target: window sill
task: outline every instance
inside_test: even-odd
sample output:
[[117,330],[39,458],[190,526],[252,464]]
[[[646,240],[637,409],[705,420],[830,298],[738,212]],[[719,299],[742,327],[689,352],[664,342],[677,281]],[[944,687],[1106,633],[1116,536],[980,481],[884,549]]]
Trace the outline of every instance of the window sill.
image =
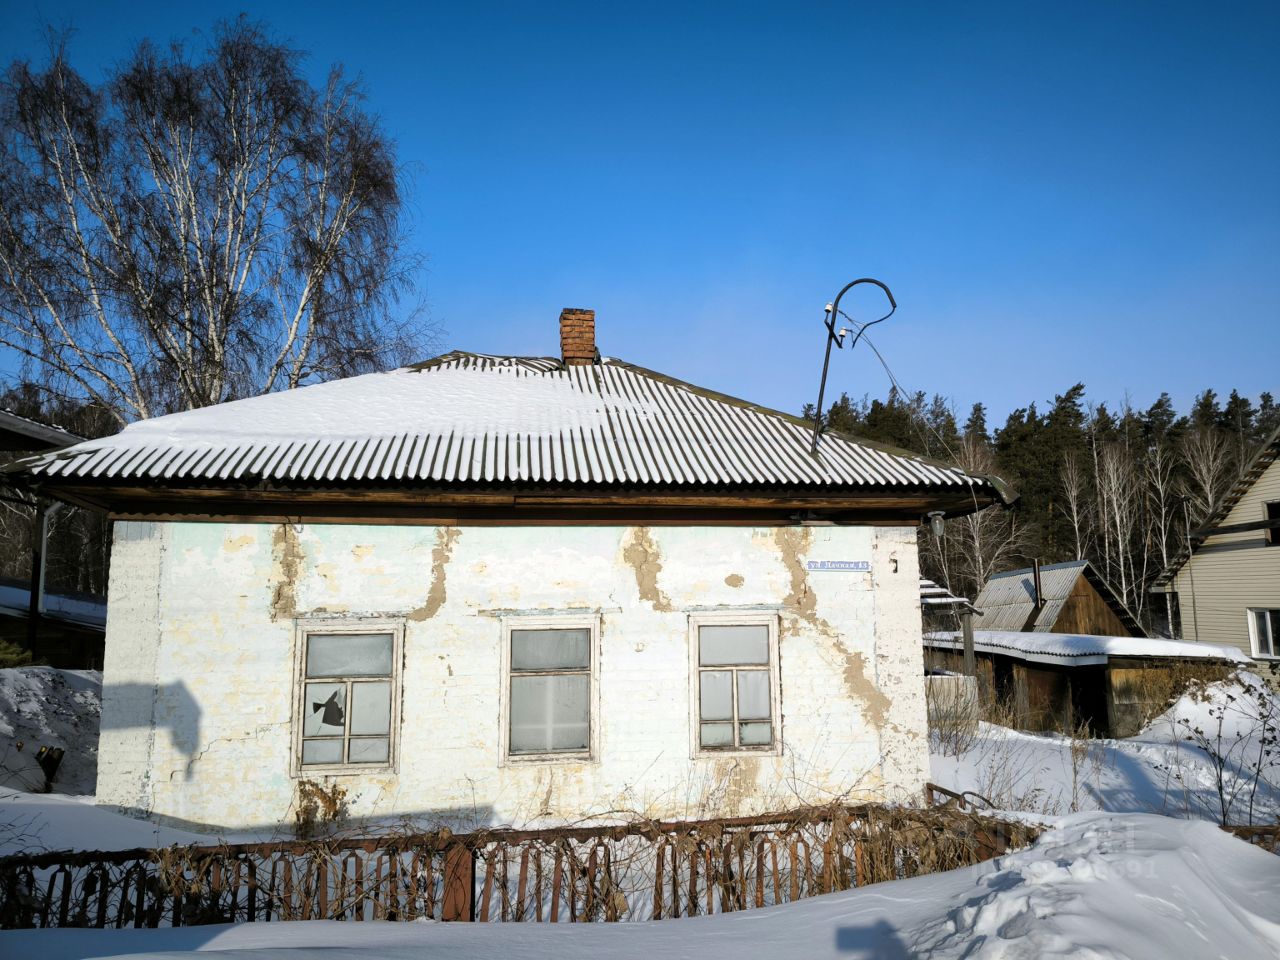
[[358,776],[371,774],[396,775],[398,771],[395,764],[380,763],[365,765],[344,764],[340,765],[308,765],[295,768],[292,774],[293,779],[309,779],[316,776],[323,777]]
[[589,752],[577,753],[518,754],[504,757],[501,766],[509,766],[539,765],[556,764],[594,764],[599,761]]
[[779,756],[783,753],[781,743],[766,747],[758,748],[749,748],[743,747],[724,749],[712,749],[696,748],[693,754],[693,760],[706,760],[730,757],[748,757]]

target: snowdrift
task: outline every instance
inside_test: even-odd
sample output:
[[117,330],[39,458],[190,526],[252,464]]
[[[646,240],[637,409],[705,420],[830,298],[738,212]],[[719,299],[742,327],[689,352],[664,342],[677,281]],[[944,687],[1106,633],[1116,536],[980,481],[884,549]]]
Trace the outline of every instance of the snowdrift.
[[95,789],[101,703],[101,673],[97,671],[63,670],[46,667],[0,668],[0,787],[30,792],[42,790],[45,782],[44,774],[34,760],[40,746],[61,747],[65,754],[53,785],[54,792],[68,794],[90,794]]

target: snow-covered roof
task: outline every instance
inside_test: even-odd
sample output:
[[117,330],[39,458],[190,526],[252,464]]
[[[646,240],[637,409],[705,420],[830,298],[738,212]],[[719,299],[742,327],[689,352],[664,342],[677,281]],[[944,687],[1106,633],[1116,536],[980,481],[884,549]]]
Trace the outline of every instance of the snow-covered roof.
[[[1080,666],[1106,663],[1111,657],[1180,658],[1213,659],[1245,663],[1250,661],[1235,648],[1202,643],[1138,637],[1122,637],[1040,632],[1032,633],[1006,631],[976,630],[974,634],[974,650],[980,652],[1010,655],[1028,661]],[[963,649],[963,639],[958,632],[937,632],[924,635],[926,646],[956,650]]]
[[929,579],[920,578],[920,598],[922,605],[926,610],[930,609],[941,610],[959,608],[965,608],[976,612],[973,602],[963,597],[956,596],[944,587]]
[[50,448],[63,448],[80,441],[81,437],[60,427],[45,424],[17,414],[9,410],[0,409],[0,449],[19,450],[36,450]]
[[116,435],[25,460],[22,466],[34,479],[144,485],[262,481],[283,484],[491,483],[764,487],[776,485],[947,489],[974,500],[974,509],[1007,496],[998,481],[905,452],[834,433],[824,433],[817,457],[810,453],[811,425],[802,419],[699,388],[612,358],[586,366],[565,365],[558,360],[452,353],[413,367],[345,379],[134,423]]
[[1137,635],[1145,634],[1137,620],[1102,577],[1084,560],[1078,560],[1040,566],[1040,595],[1044,605],[1035,613],[1035,589],[1033,568],[1026,568],[993,575],[984,586],[974,603],[984,614],[983,626],[992,630],[1027,630],[1041,632],[1051,630],[1057,621],[1079,578],[1084,576],[1119,619]]

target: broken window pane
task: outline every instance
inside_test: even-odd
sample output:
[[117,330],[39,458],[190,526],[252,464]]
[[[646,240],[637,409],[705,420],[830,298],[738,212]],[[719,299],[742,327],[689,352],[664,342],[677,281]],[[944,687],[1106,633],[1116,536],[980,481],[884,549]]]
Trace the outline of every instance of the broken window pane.
[[511,669],[515,671],[541,671],[567,669],[587,669],[590,664],[590,628],[569,629],[511,630]]
[[513,753],[530,753],[586,750],[589,745],[589,676],[580,674],[543,676],[513,676],[511,680],[509,750]]
[[709,625],[699,627],[699,662],[703,665],[728,665],[751,664],[766,665],[769,661],[769,627],[763,624],[749,625]]
[[714,747],[733,746],[733,723],[701,723],[700,728],[700,742],[703,747]]
[[349,743],[348,762],[353,763],[365,763],[386,762],[389,758],[389,738],[352,738]]
[[354,735],[387,734],[390,728],[391,702],[391,683],[384,682],[358,682],[352,684],[351,697],[350,733]]
[[307,639],[306,673],[308,677],[375,676],[392,676],[393,637],[389,634],[311,634]]
[[754,746],[769,745],[772,741],[772,724],[767,722],[753,722],[740,724],[740,743],[744,746]]
[[703,721],[733,720],[732,685],[732,671],[701,671],[700,716]]
[[769,675],[767,671],[759,670],[737,671],[738,711],[738,718],[743,720],[760,719],[767,719],[771,716],[770,704]]
[[309,683],[305,685],[304,697],[303,737],[341,735],[345,731],[346,699],[346,685],[342,683]]
[[334,739],[326,739],[304,740],[302,746],[302,761],[303,765],[314,764],[336,764],[342,762],[343,739],[339,738]]

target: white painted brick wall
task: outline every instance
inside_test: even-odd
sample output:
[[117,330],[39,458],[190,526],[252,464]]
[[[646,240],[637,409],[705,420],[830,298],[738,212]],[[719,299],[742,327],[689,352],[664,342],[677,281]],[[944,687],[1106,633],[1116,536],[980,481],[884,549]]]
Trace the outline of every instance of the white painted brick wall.
[[[927,768],[915,529],[859,527],[761,528],[485,527],[444,528],[407,526],[192,524],[158,526],[150,537],[126,538],[118,524],[112,569],[98,800],[190,823],[230,827],[270,827],[291,819],[295,787],[291,761],[295,618],[376,615],[408,618],[405,638],[400,759],[397,773],[342,776],[354,816],[418,816],[434,822],[528,824],[624,810],[662,818],[745,814],[828,800],[918,796]],[[593,762],[503,765],[499,753],[501,611],[540,613],[571,608],[601,613],[599,755]],[[689,613],[732,608],[779,610],[783,754],[690,758]],[[807,560],[870,560],[870,573],[803,572]],[[636,543],[651,543],[662,569],[637,572]]]

